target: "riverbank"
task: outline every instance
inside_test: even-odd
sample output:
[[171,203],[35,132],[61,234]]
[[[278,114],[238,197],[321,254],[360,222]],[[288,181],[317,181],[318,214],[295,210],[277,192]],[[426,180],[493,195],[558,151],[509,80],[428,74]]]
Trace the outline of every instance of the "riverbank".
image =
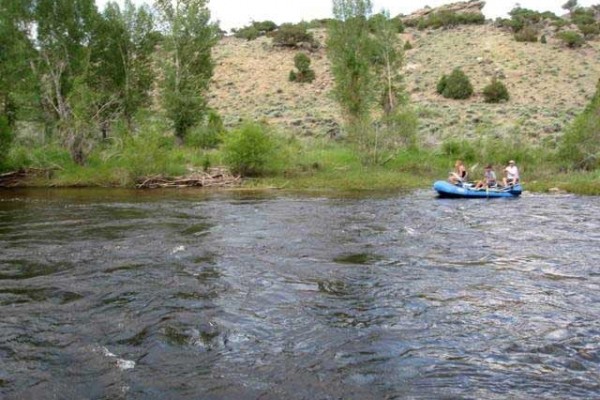
[[[204,186],[198,176],[211,176],[203,170],[220,171],[210,166],[222,162],[222,156],[219,151],[201,152],[188,148],[177,148],[158,154],[147,154],[147,160],[131,160],[118,157],[101,162],[102,154],[92,157],[87,166],[76,165],[64,158],[62,164],[47,161],[46,165],[38,165],[28,173],[17,173],[1,187],[39,187],[56,188],[79,187],[102,187],[129,188],[144,187],[143,182],[170,182],[165,187],[195,186],[206,189],[224,188],[261,190],[270,189],[343,191],[399,191],[429,188],[434,180],[445,179],[457,158],[465,158],[470,180],[479,179],[488,158],[480,158],[463,154],[447,154],[442,150],[413,149],[400,152],[381,165],[364,165],[357,154],[349,147],[337,143],[322,144],[291,155],[285,151],[278,157],[274,157],[264,175],[259,177],[247,177],[232,181],[233,174],[224,173],[223,185],[219,184],[218,178]],[[516,158],[520,169],[525,189],[534,192],[554,192],[584,195],[600,195],[600,171],[561,171],[561,166],[547,157],[543,158],[533,150],[512,156],[496,155],[499,160],[506,158]],[[497,174],[501,178],[504,162],[498,161],[493,163]]]

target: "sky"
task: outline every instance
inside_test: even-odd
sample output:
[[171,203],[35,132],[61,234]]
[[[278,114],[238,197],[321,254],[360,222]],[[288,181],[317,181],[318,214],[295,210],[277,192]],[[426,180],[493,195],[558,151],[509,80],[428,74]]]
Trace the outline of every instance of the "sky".
[[[315,19],[332,17],[332,0],[210,0],[208,4],[213,20],[219,21],[221,28],[225,30],[242,27],[256,21],[270,20],[276,23],[308,21]],[[408,14],[425,6],[436,7],[440,5],[456,2],[458,0],[371,0],[373,5],[373,12],[388,10],[391,16],[402,14]],[[520,7],[541,11],[551,11],[558,15],[566,13],[561,7],[567,0],[519,0]],[[487,18],[505,17],[518,1],[507,0],[487,0],[483,12]],[[579,5],[587,6],[600,3],[600,0],[578,0]],[[102,9],[107,0],[96,0],[99,8]],[[152,4],[150,0],[132,0],[137,4],[147,3]],[[118,4],[123,2],[117,0]]]

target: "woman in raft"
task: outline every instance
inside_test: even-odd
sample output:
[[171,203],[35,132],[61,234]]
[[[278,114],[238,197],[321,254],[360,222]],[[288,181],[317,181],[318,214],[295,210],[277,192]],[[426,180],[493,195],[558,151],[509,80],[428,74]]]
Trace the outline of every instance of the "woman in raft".
[[457,185],[466,182],[467,176],[467,172],[462,160],[457,160],[454,167],[454,171],[450,173],[448,180],[453,184]]

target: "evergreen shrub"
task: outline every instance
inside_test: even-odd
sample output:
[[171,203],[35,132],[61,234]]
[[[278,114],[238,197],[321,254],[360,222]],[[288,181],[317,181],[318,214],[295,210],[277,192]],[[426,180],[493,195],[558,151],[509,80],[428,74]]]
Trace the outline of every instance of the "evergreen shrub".
[[285,23],[280,26],[278,30],[274,32],[273,39],[274,44],[287,47],[297,47],[299,43],[304,43],[316,44],[313,34],[307,31],[306,24],[301,23],[297,24]]
[[583,37],[581,35],[574,31],[562,31],[564,32],[560,32],[557,36],[570,48],[577,48],[582,46],[585,41]]
[[446,98],[459,99],[468,99],[473,93],[473,87],[471,84],[469,79],[460,68],[455,68],[450,75],[443,75],[437,85],[437,92]]
[[535,27],[531,25],[527,25],[520,30],[514,34],[514,37],[517,42],[537,42],[538,38],[539,30]]
[[315,74],[314,70],[310,69],[311,59],[304,53],[297,53],[294,58],[294,62],[295,66],[298,70],[298,72],[291,70],[289,76],[289,80],[301,83],[308,83],[312,82],[315,78]]
[[491,83],[486,86],[483,91],[485,102],[490,103],[499,103],[503,101],[508,101],[510,96],[506,87],[504,83],[494,78]]

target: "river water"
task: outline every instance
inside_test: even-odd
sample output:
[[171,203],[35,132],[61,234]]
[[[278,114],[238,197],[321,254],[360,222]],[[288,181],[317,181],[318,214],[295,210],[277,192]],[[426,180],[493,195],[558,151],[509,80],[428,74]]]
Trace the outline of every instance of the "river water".
[[469,200],[437,199],[432,191],[355,196],[277,193],[247,194],[188,191],[82,190],[0,191],[0,398],[11,399],[484,399],[600,399],[600,198],[525,194],[520,199]]

